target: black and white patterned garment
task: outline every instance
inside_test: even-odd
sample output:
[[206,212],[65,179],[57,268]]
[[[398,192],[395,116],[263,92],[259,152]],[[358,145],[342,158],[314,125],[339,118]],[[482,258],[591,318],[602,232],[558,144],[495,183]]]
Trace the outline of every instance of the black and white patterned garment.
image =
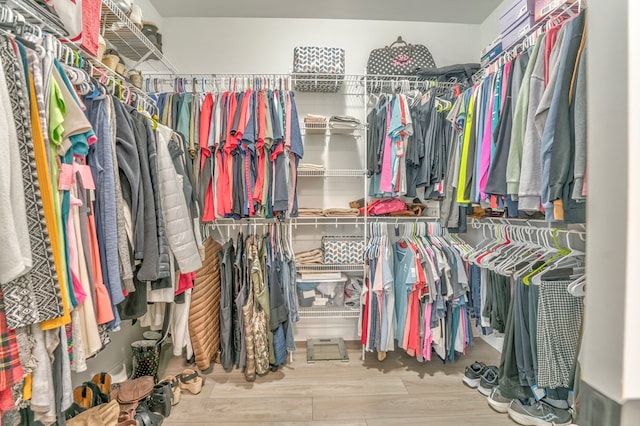
[[0,58],[4,70],[17,132],[21,161],[29,235],[32,254],[32,269],[26,274],[2,286],[5,299],[7,325],[13,329],[62,316],[61,298],[59,291],[59,284],[54,262],[48,230],[46,225],[36,167],[28,105],[28,98],[23,70],[19,59],[15,54],[10,41],[5,35],[0,40]]
[[583,299],[571,295],[567,290],[570,281],[542,281],[539,288],[538,315],[537,319],[538,387],[554,389],[559,388],[571,388],[573,381],[572,372],[576,359],[584,310]]

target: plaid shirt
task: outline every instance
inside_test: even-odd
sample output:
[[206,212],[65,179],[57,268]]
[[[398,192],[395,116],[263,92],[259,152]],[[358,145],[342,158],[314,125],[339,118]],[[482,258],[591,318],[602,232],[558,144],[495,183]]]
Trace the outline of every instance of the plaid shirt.
[[4,296],[0,290],[0,410],[7,409],[8,399],[11,398],[11,403],[8,408],[13,407],[14,403],[11,393],[11,387],[24,378],[24,374],[23,369],[20,363],[19,352],[15,331],[8,328],[5,315]]

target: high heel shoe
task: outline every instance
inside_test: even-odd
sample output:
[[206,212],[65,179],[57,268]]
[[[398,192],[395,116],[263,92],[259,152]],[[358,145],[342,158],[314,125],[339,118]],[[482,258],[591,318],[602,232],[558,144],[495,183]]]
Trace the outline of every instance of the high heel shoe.
[[108,373],[104,372],[97,374],[92,378],[92,382],[96,384],[102,393],[109,395],[111,390],[112,378]]
[[161,381],[170,383],[172,394],[172,405],[176,405],[180,402],[181,396],[181,392],[182,390],[180,386],[180,382],[176,376],[167,376]]
[[179,381],[180,388],[183,390],[187,390],[193,394],[198,394],[201,392],[204,380],[197,371],[190,369],[185,369],[182,374],[178,375],[177,377]]

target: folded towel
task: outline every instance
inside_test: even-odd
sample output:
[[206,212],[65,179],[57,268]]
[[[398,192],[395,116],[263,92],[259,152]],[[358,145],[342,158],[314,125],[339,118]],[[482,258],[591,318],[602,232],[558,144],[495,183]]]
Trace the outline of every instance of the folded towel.
[[323,254],[321,249],[315,249],[313,250],[303,252],[295,253],[295,259],[297,263],[302,264],[323,264]]
[[321,209],[309,208],[299,208],[298,211],[298,216],[301,217],[314,217],[323,216],[323,210]]
[[298,171],[305,170],[318,171],[322,171],[326,170],[324,165],[305,163],[300,163],[298,167]]
[[307,114],[304,118],[304,122],[307,123],[326,123],[327,120],[325,116],[319,115]]
[[360,209],[344,208],[330,208],[323,211],[324,216],[329,217],[357,217],[360,213]]
[[329,126],[331,129],[348,130],[353,130],[357,129],[360,125],[360,121],[354,117],[348,116],[341,116],[335,115],[330,118],[329,122]]

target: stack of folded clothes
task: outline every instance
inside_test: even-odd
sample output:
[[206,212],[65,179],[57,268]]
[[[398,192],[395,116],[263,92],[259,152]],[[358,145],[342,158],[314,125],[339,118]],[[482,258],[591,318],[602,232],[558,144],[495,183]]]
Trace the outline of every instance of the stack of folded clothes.
[[304,118],[304,127],[309,130],[310,129],[320,129],[324,130],[327,126],[327,118],[321,115],[307,114]]
[[357,217],[360,213],[360,209],[346,208],[330,208],[323,211],[323,215],[327,217]]
[[326,166],[322,165],[307,163],[300,163],[298,167],[298,171],[317,171],[321,172],[325,171],[325,167]]
[[360,122],[357,118],[350,116],[332,115],[329,120],[329,128],[333,131],[341,132],[350,133],[357,129],[360,125]]
[[298,211],[298,217],[316,217],[323,216],[323,211],[322,209],[310,208],[299,208]]
[[295,254],[296,263],[301,264],[323,264],[323,254],[321,249],[316,249],[312,250],[298,253]]

